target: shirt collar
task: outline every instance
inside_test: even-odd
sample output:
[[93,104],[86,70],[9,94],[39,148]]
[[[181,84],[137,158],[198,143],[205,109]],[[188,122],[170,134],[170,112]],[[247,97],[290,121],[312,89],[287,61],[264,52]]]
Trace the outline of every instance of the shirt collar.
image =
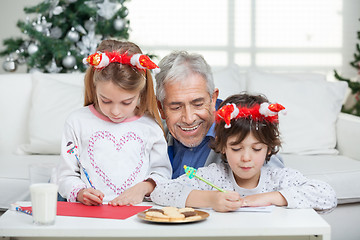
[[215,123],[213,123],[207,133],[206,136],[209,136],[215,138]]

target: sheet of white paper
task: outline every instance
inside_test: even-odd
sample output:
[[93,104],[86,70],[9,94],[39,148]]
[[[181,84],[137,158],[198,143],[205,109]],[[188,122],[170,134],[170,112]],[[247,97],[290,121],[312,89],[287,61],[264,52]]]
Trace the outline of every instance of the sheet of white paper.
[[271,206],[257,207],[243,207],[236,210],[236,212],[272,212],[275,207],[275,205],[269,205]]

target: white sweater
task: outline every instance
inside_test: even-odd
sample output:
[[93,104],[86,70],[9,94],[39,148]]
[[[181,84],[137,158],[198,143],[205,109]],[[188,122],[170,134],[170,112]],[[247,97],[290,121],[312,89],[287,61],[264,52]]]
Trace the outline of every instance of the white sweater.
[[[82,168],[79,164],[75,155],[76,153],[81,164],[85,169],[94,187],[104,193],[104,202],[110,201],[121,194],[124,190],[136,184],[149,178],[153,179],[157,184],[171,177],[172,170],[167,153],[167,144],[163,132],[157,123],[151,118],[147,116],[137,117],[132,118],[120,123],[115,123],[98,113],[92,105],[75,111],[67,118],[64,128],[61,150],[61,157],[57,177],[59,188],[59,193],[69,201],[75,201],[79,190],[83,188],[89,188],[91,186]],[[69,148],[67,145],[69,141],[78,147],[74,149],[74,153],[68,153]]]
[[[306,178],[299,172],[293,169],[287,168],[278,168],[266,166],[262,166],[259,183],[255,189],[247,189],[239,187],[236,182],[232,171],[229,164],[223,163],[215,163],[211,164],[207,167],[199,168],[195,174],[228,191],[236,191],[242,197],[255,194],[267,192],[278,191],[284,196],[288,203],[288,208],[312,208],[319,211],[324,210],[329,210],[337,206],[337,202],[336,195],[332,187],[327,183],[317,180],[311,180]],[[185,174],[177,178],[157,185],[155,189],[150,196],[154,203],[161,205],[181,207],[185,207],[186,200],[189,194],[193,190],[215,190],[211,186],[196,178],[188,179],[190,178]]]

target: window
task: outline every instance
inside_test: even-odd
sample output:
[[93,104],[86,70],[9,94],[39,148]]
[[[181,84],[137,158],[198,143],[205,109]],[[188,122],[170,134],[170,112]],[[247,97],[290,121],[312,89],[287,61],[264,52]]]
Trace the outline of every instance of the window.
[[270,70],[309,70],[326,72],[342,65],[342,41],[343,37],[342,0],[222,0],[185,0],[179,1],[157,0],[137,0],[128,2],[130,25],[131,29],[130,40],[136,42],[145,52],[157,55],[160,59],[173,50],[186,50],[203,54],[209,64],[215,67],[221,67],[235,63],[245,70],[249,68],[257,67]]

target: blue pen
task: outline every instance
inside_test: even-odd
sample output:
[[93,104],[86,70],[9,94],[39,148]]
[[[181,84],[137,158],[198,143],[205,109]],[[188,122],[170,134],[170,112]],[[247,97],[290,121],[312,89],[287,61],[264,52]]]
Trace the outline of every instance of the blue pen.
[[[79,165],[82,169],[87,179],[90,184],[91,187],[95,189],[96,189],[93,185],[91,180],[90,179],[90,178],[86,170],[81,163],[77,154],[75,153],[75,156]],[[68,142],[67,145],[68,148],[69,146],[69,150],[67,150],[67,153],[71,154],[74,153],[74,150],[78,147],[71,142]]]
[[89,182],[91,186],[91,187],[95,189],[95,188],[92,183],[92,181],[91,181],[89,176],[86,170],[82,165],[80,162],[78,157],[76,153],[75,156],[84,173]]

